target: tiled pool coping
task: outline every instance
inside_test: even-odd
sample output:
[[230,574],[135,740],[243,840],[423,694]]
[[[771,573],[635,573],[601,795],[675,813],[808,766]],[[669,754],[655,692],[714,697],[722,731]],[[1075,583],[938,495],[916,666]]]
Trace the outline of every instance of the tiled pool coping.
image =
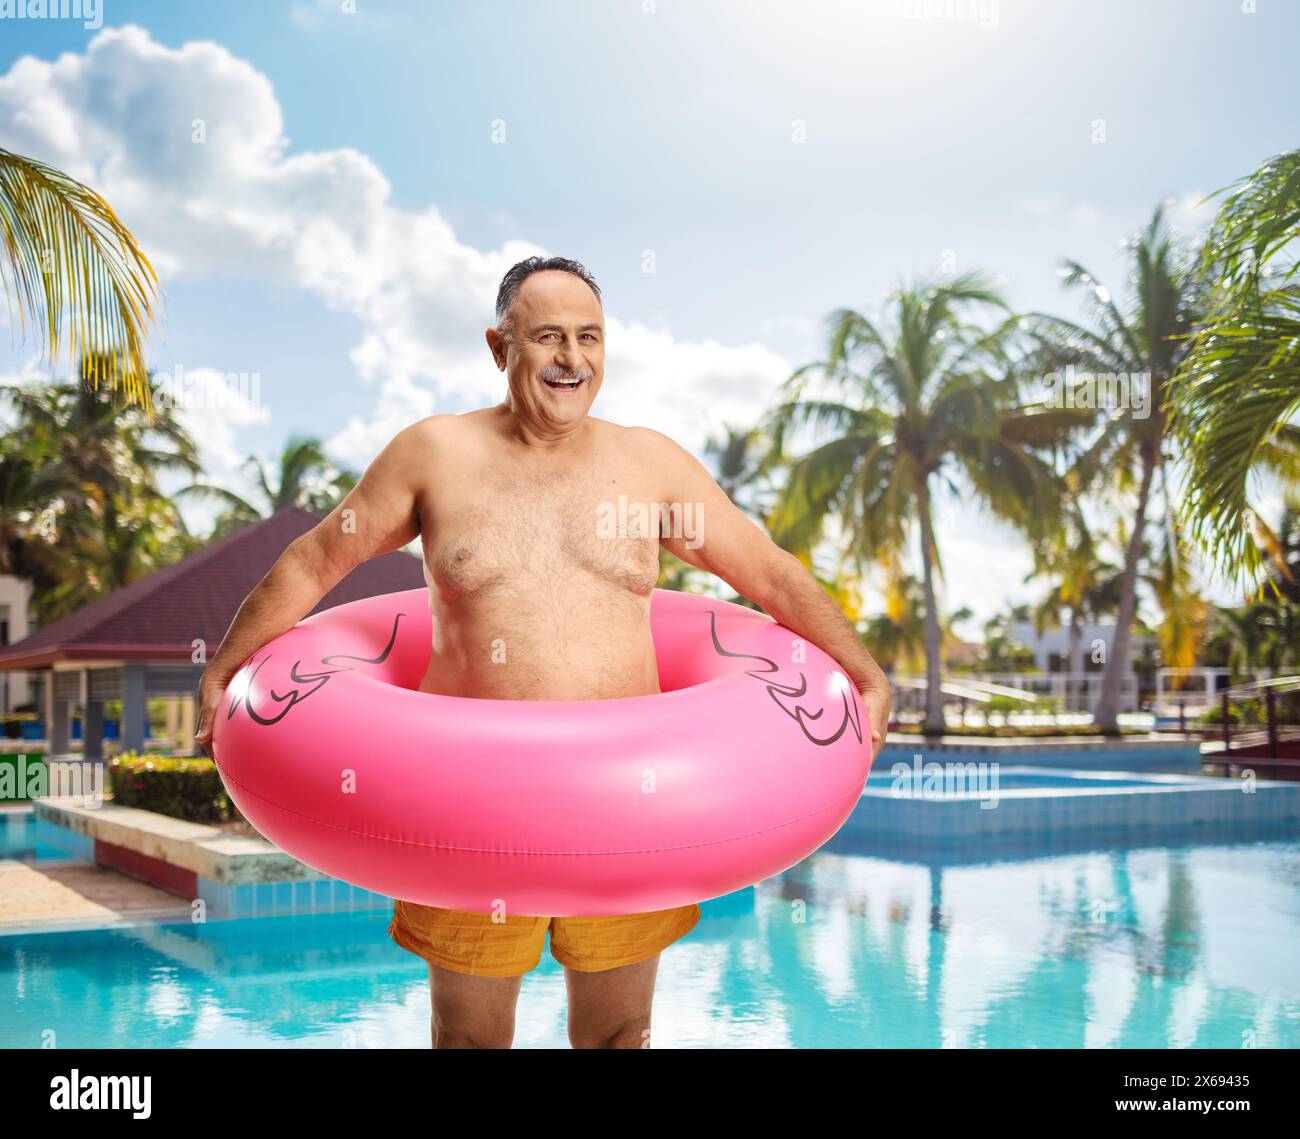
[[392,907],[392,899],[318,873],[260,837],[231,835],[213,827],[109,803],[89,807],[76,797],[38,799],[33,802],[38,841],[72,858],[112,868],[162,888],[179,897],[202,900],[212,918],[265,916],[294,913],[315,913]]
[[[955,837],[1118,828],[1150,828],[1177,832],[1203,825],[1235,824],[1246,830],[1253,825],[1293,824],[1300,833],[1300,783],[1234,780],[1195,775],[1146,773],[1130,771],[1066,771],[1046,766],[1014,766],[955,758],[945,764],[936,756],[917,765],[897,757],[888,763],[882,753],[858,804],[844,828],[847,833],[903,834],[916,837]],[[995,778],[1038,775],[1078,786],[999,787]],[[949,778],[932,791],[924,778],[927,763],[936,768],[965,768],[954,785]],[[887,778],[896,762],[904,762],[912,770],[906,778]],[[973,790],[962,792],[950,788],[970,786],[970,768],[989,768],[981,778],[977,773]],[[1108,785],[1121,781],[1140,785]]]
[[891,733],[875,764],[878,769],[899,761],[910,762],[918,753],[926,760],[942,761],[945,757],[970,754],[988,756],[1002,762],[1028,761],[1036,766],[1084,770],[1164,771],[1198,773],[1201,769],[1201,751],[1199,738],[1155,734],[1104,738],[1095,736],[998,738],[953,736],[929,737]]

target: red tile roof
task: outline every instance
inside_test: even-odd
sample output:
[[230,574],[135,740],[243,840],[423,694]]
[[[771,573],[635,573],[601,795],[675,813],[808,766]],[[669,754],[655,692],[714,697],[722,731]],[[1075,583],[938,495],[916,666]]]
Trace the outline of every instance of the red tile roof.
[[[190,661],[195,638],[205,640],[209,656],[217,649],[241,603],[289,544],[320,521],[320,516],[299,507],[287,507],[266,519],[243,528],[177,562],[57,620],[0,651],[0,671],[43,667],[62,660],[118,660]],[[321,600],[313,612],[369,596],[421,587],[425,584],[421,560],[400,550],[361,563]]]

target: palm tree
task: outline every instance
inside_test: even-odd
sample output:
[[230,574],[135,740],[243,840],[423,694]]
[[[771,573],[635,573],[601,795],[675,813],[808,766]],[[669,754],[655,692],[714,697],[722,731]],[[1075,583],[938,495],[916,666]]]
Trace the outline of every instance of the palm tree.
[[1293,604],[1300,604],[1300,496],[1293,495],[1284,501],[1277,527],[1267,529],[1272,541],[1264,548],[1268,559],[1266,569],[1274,594]]
[[[932,496],[937,483],[957,490],[958,477],[992,514],[1031,534],[1050,524],[1057,511],[1057,481],[1050,466],[1033,449],[1060,428],[1061,415],[1049,409],[1024,407],[1018,396],[1023,383],[1007,352],[1015,321],[1003,320],[991,332],[971,322],[970,314],[1007,312],[1005,302],[986,279],[974,273],[939,282],[919,282],[892,293],[884,321],[847,308],[832,314],[827,359],[799,368],[786,383],[785,400],[769,417],[774,453],[788,464],[788,476],[767,525],[774,539],[791,552],[804,555],[823,537],[826,521],[834,514],[845,536],[846,554],[861,565],[883,558],[896,565],[905,549],[912,522],[917,523],[924,598],[927,681],[925,732],[943,731],[941,627],[934,578],[942,569],[935,535]],[[797,458],[785,458],[788,437],[801,427],[831,435]],[[812,386],[819,377],[825,390]]]
[[356,485],[359,476],[349,470],[338,468],[327,458],[319,439],[293,437],[285,445],[272,472],[257,456],[249,456],[243,467],[254,471],[256,484],[264,504],[259,507],[229,489],[205,483],[197,483],[177,490],[177,496],[203,497],[217,500],[226,507],[217,520],[211,539],[216,539],[288,506],[297,506],[323,514],[329,513]]
[[1264,612],[1272,608],[1272,601],[1264,600],[1235,609],[1216,608],[1213,616],[1211,631],[1206,643],[1206,658],[1230,669],[1233,675],[1239,677],[1250,676],[1252,671],[1264,658],[1267,629],[1262,617]]
[[[896,713],[911,706],[910,691],[905,679],[923,670],[925,665],[925,632],[926,626],[923,585],[919,578],[905,573],[896,566],[888,566],[884,591],[885,611],[857,621],[860,637],[880,665],[893,679],[903,697]],[[957,624],[971,619],[973,613],[964,607],[941,618],[941,642],[946,651],[963,641],[954,628]]]
[[766,461],[767,447],[759,429],[724,425],[722,437],[710,437],[704,444],[704,455],[712,461],[716,481],[725,494],[741,509],[760,516],[764,513],[763,501],[770,493],[769,471]]
[[909,672],[925,658],[925,623],[924,586],[916,577],[898,572],[891,574],[885,593],[885,610],[865,621],[863,639],[882,668],[891,673]]
[[983,625],[985,651],[983,668],[990,672],[1014,672],[1034,668],[1034,658],[1031,650],[1011,636],[1010,627],[1012,623],[1028,622],[1030,615],[1027,606],[1012,608],[1010,612],[990,618]]
[[1096,621],[1116,610],[1123,576],[1116,566],[1102,558],[1077,498],[1072,496],[1059,528],[1035,549],[1035,568],[1025,581],[1045,576],[1052,584],[1033,611],[1035,627],[1040,636],[1048,627],[1060,627],[1062,611],[1068,612],[1068,671],[1073,675],[1084,671],[1082,642],[1084,624],[1090,620]]
[[1216,301],[1171,383],[1173,425],[1183,445],[1189,467],[1188,492],[1182,510],[1191,534],[1228,577],[1258,578],[1264,570],[1268,548],[1274,538],[1249,500],[1252,473],[1268,473],[1293,487],[1300,484],[1300,426],[1294,421],[1300,406],[1300,261],[1295,252],[1300,230],[1300,149],[1268,159],[1256,172],[1229,189],[1202,250],[1199,269]]
[[1163,666],[1174,668],[1191,668],[1196,664],[1204,635],[1210,606],[1197,589],[1192,576],[1190,559],[1184,553],[1173,548],[1174,539],[1166,532],[1149,583],[1160,609],[1161,617],[1157,632]]
[[144,353],[145,326],[156,322],[157,276],[132,234],[98,193],[49,165],[0,149],[0,289],[24,330],[29,320],[40,328],[51,367],[64,355],[108,367],[108,372],[90,371],[90,387],[97,388],[101,379],[111,380],[130,402],[149,408],[151,396]]
[[1157,208],[1147,228],[1129,243],[1133,266],[1130,297],[1123,310],[1097,278],[1077,262],[1066,261],[1063,273],[1066,286],[1082,290],[1092,311],[1093,327],[1085,327],[1060,317],[1035,312],[1028,321],[1040,340],[1040,360],[1061,369],[1071,364],[1090,376],[1125,376],[1130,384],[1128,401],[1101,414],[1099,431],[1078,459],[1071,479],[1078,491],[1104,486],[1134,501],[1133,520],[1127,543],[1115,638],[1095,717],[1103,731],[1116,731],[1124,664],[1129,657],[1139,575],[1153,493],[1158,475],[1171,557],[1182,557],[1167,478],[1167,386],[1181,358],[1187,333],[1195,322],[1199,294],[1190,264],[1165,228],[1161,208]]
[[1233,609],[1216,608],[1212,611],[1204,651],[1206,660],[1230,668],[1235,676],[1250,676],[1255,668],[1267,668],[1276,673],[1293,670],[1300,661],[1300,607],[1283,599],[1270,597]]
[[39,545],[36,535],[42,527],[49,528],[51,505],[61,501],[71,487],[63,480],[66,473],[51,461],[54,451],[48,439],[11,428],[0,435],[0,573],[35,579]]
[[63,385],[6,385],[0,389],[16,411],[16,423],[0,442],[4,474],[5,521],[1,530],[4,563],[33,581],[35,606],[43,623],[169,564],[189,551],[194,543],[171,502],[157,486],[158,474],[175,470],[192,476],[200,470],[195,443],[164,406],[146,410],[132,393],[138,384],[150,385],[147,375],[131,381],[124,375],[125,365],[83,357],[79,383]]

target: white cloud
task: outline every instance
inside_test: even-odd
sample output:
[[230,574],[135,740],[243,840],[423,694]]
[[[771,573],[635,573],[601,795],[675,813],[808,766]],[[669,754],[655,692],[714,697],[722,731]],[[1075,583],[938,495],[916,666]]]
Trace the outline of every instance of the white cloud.
[[604,382],[594,413],[621,423],[651,425],[680,440],[694,444],[711,434],[719,433],[724,423],[748,425],[779,383],[791,373],[790,363],[760,344],[730,348],[713,341],[683,342],[637,323],[627,325],[609,319],[607,332],[608,352]]
[[[239,439],[239,430],[248,426],[267,423],[271,420],[270,410],[261,404],[259,388],[251,383],[248,377],[227,376],[211,368],[178,369],[169,374],[155,372],[159,403],[170,403],[175,418],[196,442],[204,471],[203,482],[229,489],[258,505],[259,496],[253,474],[242,469],[250,451]],[[177,500],[192,531],[203,532],[211,527],[221,510],[219,503],[183,497]],[[190,482],[189,478],[177,476],[163,481],[169,493]]]
[[[353,149],[290,153],[283,116],[270,79],[217,43],[193,41],[175,49],[156,43],[141,27],[101,31],[82,54],[67,53],[50,62],[24,56],[0,80],[0,125],[7,147],[48,161],[100,189],[135,232],[165,279],[236,273],[307,291],[332,310],[358,318],[363,330],[350,358],[361,379],[375,387],[372,413],[350,420],[329,443],[341,460],[362,467],[394,431],[439,406],[496,402],[504,379],[490,365],[483,342],[500,277],[515,260],[544,250],[522,239],[485,251],[463,243],[436,207],[408,211],[392,205],[388,180],[369,157]],[[707,428],[726,416],[749,420],[790,365],[762,345],[730,347],[712,342],[683,342],[607,313],[609,351],[606,382],[597,415],[654,426],[698,449]],[[302,18],[323,16],[333,4],[301,5]]]
[[174,416],[199,444],[205,468],[214,479],[224,485],[243,480],[235,472],[248,456],[248,451],[236,440],[236,431],[245,426],[270,423],[270,410],[261,404],[258,390],[245,379],[227,376],[210,367],[175,371],[170,375],[156,372],[154,379],[159,385],[159,402],[172,404]]

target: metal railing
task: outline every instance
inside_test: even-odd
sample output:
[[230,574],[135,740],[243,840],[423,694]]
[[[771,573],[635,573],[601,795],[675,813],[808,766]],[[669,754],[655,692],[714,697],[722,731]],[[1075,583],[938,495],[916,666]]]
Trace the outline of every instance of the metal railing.
[[1219,767],[1247,766],[1281,778],[1300,779],[1300,676],[1284,676],[1262,681],[1236,685],[1219,692],[1217,703],[1219,723],[1205,728],[1204,763]]
[[[1091,713],[1100,697],[1104,675],[1095,671],[1066,673],[1002,672],[945,672],[942,681],[946,709],[953,714],[963,716],[968,709],[976,709],[997,695],[1030,707],[1037,699],[1046,699],[1060,713],[1077,715]],[[924,676],[891,675],[899,710],[916,712],[924,709],[926,684]],[[1121,686],[1121,710],[1126,712],[1138,709],[1140,695],[1137,675],[1131,671],[1124,674]]]

